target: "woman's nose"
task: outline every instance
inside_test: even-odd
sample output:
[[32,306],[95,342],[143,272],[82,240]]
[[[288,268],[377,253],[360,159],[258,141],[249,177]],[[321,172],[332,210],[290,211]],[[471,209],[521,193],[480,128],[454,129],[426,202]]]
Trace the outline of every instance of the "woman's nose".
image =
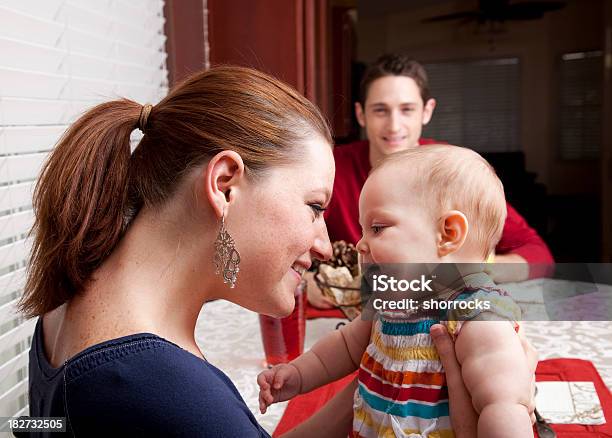
[[324,221],[322,229],[315,238],[313,246],[311,250],[313,257],[323,261],[330,259],[333,253],[333,250]]

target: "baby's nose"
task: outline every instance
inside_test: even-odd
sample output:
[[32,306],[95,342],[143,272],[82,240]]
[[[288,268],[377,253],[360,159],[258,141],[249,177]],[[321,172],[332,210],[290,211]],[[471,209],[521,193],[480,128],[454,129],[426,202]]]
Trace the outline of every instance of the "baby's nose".
[[368,248],[367,243],[366,243],[364,238],[362,237],[358,242],[356,246],[356,248],[361,255],[365,254],[368,252]]

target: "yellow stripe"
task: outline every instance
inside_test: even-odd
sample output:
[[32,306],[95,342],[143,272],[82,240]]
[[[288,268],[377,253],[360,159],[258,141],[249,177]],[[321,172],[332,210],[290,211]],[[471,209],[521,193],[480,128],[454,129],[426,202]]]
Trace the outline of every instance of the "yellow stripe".
[[373,343],[379,352],[394,360],[404,361],[411,360],[427,360],[438,361],[439,357],[435,346],[426,346],[428,347],[414,346],[398,347],[398,348],[385,345],[379,332],[376,332],[373,338]]
[[[392,427],[379,424],[374,421],[368,412],[360,408],[354,410],[354,420],[362,424],[364,424],[369,428],[376,432],[379,438],[395,438],[396,436]],[[455,436],[452,430],[446,429],[445,429],[432,432],[427,435],[427,438],[454,438]],[[414,429],[403,429],[404,434],[408,435],[413,434],[420,434],[421,431]]]

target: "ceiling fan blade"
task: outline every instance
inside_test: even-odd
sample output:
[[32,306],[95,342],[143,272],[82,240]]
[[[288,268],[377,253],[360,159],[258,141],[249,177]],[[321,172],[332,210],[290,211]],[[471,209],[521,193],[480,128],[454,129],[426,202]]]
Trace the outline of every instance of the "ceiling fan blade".
[[421,20],[422,23],[427,23],[447,21],[458,20],[463,20],[467,19],[470,20],[477,19],[481,18],[481,13],[477,11],[466,11],[444,15],[437,16],[428,18]]
[[560,1],[556,2],[534,1],[529,2],[510,4],[504,14],[506,20],[530,20],[541,19],[545,13],[561,9],[566,6],[566,3]]

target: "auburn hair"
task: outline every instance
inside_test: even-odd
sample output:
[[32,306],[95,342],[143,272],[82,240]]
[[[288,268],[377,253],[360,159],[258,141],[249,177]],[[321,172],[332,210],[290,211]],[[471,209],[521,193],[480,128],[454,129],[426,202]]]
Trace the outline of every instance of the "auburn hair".
[[130,153],[130,134],[138,125],[142,107],[139,103],[125,99],[100,104],[89,110],[68,128],[44,164],[34,192],[33,203],[35,218],[32,230],[33,242],[24,294],[20,302],[20,309],[28,317],[39,316],[58,307],[83,290],[92,274],[112,252],[132,220],[144,206],[158,206],[171,197],[184,174],[196,166],[202,165],[221,150],[233,150],[242,157],[248,175],[255,177],[270,167],[295,160],[300,154],[300,144],[315,134],[331,145],[332,139],[328,124],[316,106],[291,87],[268,75],[252,69],[232,66],[222,66],[194,74],[172,89],[167,96],[151,109],[142,138],[134,152]]

